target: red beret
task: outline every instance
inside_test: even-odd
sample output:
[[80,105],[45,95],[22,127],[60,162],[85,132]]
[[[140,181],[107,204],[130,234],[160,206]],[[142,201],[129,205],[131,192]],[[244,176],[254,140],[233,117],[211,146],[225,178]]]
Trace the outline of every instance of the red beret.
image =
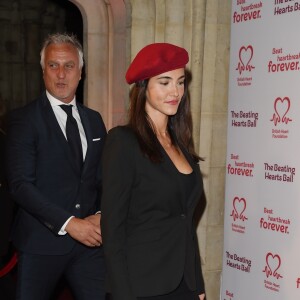
[[189,60],[188,52],[183,48],[167,43],[154,43],[146,46],[140,50],[130,65],[126,73],[125,77],[128,84],[129,84],[150,78],[169,71],[185,67]]

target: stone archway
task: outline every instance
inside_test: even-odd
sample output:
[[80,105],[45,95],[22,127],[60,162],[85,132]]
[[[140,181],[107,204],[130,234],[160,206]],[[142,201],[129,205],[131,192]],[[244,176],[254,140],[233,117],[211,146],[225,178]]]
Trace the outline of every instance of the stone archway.
[[94,0],[68,0],[78,7],[82,15],[83,21],[83,41],[86,69],[86,78],[84,88],[84,102],[87,106],[100,112],[108,129],[125,121],[126,97],[127,91],[124,78],[126,63],[126,9],[124,1]]

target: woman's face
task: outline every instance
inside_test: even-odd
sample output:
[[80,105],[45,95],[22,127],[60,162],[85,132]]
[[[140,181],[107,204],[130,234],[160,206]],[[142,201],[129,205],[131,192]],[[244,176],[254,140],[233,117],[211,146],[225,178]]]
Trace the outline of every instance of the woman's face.
[[146,92],[146,97],[145,110],[152,120],[160,116],[170,116],[176,114],[179,105],[182,97],[184,93],[184,85],[185,73],[184,68],[178,69],[166,72],[151,78],[149,80]]

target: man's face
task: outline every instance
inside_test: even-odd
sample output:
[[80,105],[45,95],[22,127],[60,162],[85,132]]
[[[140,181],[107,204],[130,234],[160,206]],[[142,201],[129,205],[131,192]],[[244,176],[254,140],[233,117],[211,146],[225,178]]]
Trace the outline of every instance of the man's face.
[[71,102],[75,95],[78,84],[81,78],[81,69],[79,66],[79,55],[77,49],[72,45],[68,43],[62,44],[50,44],[45,50],[43,75],[45,86],[48,92],[53,96],[59,100],[65,103]]

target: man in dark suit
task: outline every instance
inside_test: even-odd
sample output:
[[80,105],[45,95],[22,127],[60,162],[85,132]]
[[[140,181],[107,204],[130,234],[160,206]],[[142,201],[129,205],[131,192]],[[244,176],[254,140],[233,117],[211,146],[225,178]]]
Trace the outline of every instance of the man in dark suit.
[[19,206],[12,232],[13,241],[19,252],[17,299],[27,300],[38,300],[49,299],[54,288],[60,277],[64,275],[71,287],[76,299],[85,300],[105,300],[103,284],[105,270],[104,266],[100,222],[100,199],[101,185],[100,158],[104,141],[106,130],[100,114],[76,102],[75,93],[81,77],[83,62],[82,46],[74,36],[65,34],[53,34],[45,40],[41,53],[41,63],[46,91],[37,99],[23,108],[14,111],[9,117],[8,148],[8,176],[10,188],[13,198]]

